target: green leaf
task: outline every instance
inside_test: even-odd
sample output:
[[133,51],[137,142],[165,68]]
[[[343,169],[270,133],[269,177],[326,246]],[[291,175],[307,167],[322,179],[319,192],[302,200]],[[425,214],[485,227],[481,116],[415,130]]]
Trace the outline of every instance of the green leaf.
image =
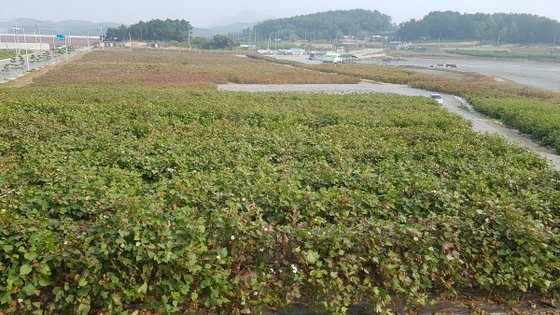
[[80,303],[79,308],[78,306],[78,311],[82,314],[88,314],[91,309],[91,305],[86,303]]
[[11,296],[11,294],[9,293],[4,293],[4,294],[0,296],[0,305],[3,304],[7,304],[12,301]]
[[226,257],[228,253],[227,248],[223,248],[219,250],[218,253],[218,254],[222,259]]
[[313,264],[318,260],[319,256],[318,252],[314,251],[309,251],[306,255],[306,257],[305,258],[308,263]]
[[48,286],[52,284],[50,283],[52,283],[50,279],[44,276],[40,277],[38,282],[40,286]]
[[35,289],[37,289],[33,285],[29,283],[30,284],[28,284],[22,288],[22,290],[26,295],[30,295],[34,294]]
[[20,275],[26,275],[32,272],[33,268],[30,266],[26,264],[20,267]]
[[33,261],[37,256],[37,254],[33,252],[31,253],[25,253],[24,255],[25,259],[30,260],[28,261]]
[[78,285],[81,287],[83,287],[87,285],[88,283],[87,279],[86,278],[82,278],[78,281]]
[[147,282],[145,282],[138,288],[137,293],[141,293],[146,294],[147,292],[148,285]]
[[196,292],[192,292],[190,296],[192,301],[196,302],[198,299],[198,293]]

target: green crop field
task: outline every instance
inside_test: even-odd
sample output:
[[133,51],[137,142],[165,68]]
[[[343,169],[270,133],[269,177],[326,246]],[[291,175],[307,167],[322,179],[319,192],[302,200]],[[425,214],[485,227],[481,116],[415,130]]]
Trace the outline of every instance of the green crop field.
[[[205,308],[226,313],[257,312],[263,307],[288,308],[296,302],[341,314],[353,303],[369,301],[380,311],[388,312],[394,302],[404,301],[409,307],[452,296],[465,289],[479,290],[493,296],[513,297],[527,291],[553,300],[560,296],[560,175],[535,154],[506,142],[503,138],[473,132],[470,124],[424,97],[385,95],[346,95],[230,92],[182,88],[182,82],[163,89],[170,64],[181,64],[175,53],[147,58],[142,52],[118,59],[99,53],[88,58],[108,58],[101,64],[85,57],[36,79],[30,88],[0,88],[0,312],[19,314],[86,314],[95,308],[106,314],[152,314]],[[162,72],[155,85],[122,76],[110,87],[102,83],[111,69],[126,69],[132,63],[150,63],[141,71]],[[214,62],[238,62],[230,56],[205,56]],[[265,62],[239,58],[251,66]],[[64,79],[65,73],[76,78],[73,83]],[[75,73],[95,68],[88,76]]]
[[470,75],[466,76],[466,80],[462,81],[447,78],[440,76],[428,74],[386,66],[366,64],[348,64],[334,65],[330,64],[312,65],[305,65],[299,64],[298,67],[330,73],[334,73],[385,82],[408,85],[415,88],[461,96],[474,106],[476,110],[491,117],[499,119],[508,126],[512,127],[532,136],[536,140],[555,149],[560,153],[560,125],[557,120],[560,115],[560,93],[499,81],[495,81],[485,76]]

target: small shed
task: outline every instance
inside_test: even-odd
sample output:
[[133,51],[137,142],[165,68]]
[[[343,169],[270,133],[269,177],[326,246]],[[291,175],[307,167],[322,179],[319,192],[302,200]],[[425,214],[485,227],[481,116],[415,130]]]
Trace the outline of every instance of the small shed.
[[302,55],[304,54],[304,50],[300,48],[291,48],[290,50],[289,48],[288,54],[297,55]]
[[355,61],[358,57],[354,55],[350,54],[341,54],[340,57],[340,62],[343,63],[354,63]]

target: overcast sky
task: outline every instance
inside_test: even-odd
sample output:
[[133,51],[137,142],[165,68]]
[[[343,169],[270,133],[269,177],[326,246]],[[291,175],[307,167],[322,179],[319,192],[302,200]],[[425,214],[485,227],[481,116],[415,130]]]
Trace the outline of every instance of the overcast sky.
[[560,2],[556,0],[534,0],[530,1],[514,0],[388,0],[382,1],[366,0],[195,0],[48,0],[0,0],[0,23],[20,18],[29,18],[54,21],[69,20],[85,20],[93,22],[111,22],[133,24],[141,20],[146,21],[154,19],[185,19],[196,27],[204,27],[223,17],[234,16],[246,10],[252,10],[264,15],[276,18],[288,17],[332,10],[366,9],[379,11],[392,17],[393,22],[398,23],[412,19],[420,19],[431,11],[457,11],[461,13],[495,13],[499,12],[510,13],[525,13],[543,16],[560,21]]

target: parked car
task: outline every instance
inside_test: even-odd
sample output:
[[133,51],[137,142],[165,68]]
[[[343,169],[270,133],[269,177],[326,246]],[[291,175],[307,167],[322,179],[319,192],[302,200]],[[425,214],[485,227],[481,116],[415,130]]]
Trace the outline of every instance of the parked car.
[[430,94],[429,97],[435,100],[441,105],[443,104],[443,99],[441,95],[439,94],[438,94],[432,93],[434,94]]

